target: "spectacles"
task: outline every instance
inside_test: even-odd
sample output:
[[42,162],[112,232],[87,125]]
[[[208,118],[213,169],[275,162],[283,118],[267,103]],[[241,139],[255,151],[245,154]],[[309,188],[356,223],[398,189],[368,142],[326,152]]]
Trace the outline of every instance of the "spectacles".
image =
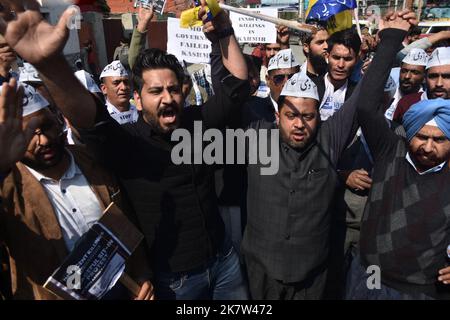
[[296,73],[292,73],[290,74],[279,74],[272,77],[272,81],[273,81],[275,85],[279,85],[285,81],[285,79],[288,80]]
[[52,139],[56,139],[61,137],[66,133],[64,132],[59,130],[57,126],[55,125],[53,126],[49,126],[42,128],[38,128],[35,132],[33,137],[31,141],[35,142],[37,146],[38,145],[41,145],[41,136],[44,135],[48,138]]

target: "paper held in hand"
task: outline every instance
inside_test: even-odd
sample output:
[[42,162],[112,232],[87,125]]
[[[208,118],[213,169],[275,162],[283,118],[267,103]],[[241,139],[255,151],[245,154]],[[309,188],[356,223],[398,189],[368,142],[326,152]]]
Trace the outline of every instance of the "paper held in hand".
[[134,7],[136,8],[140,6],[145,8],[149,8],[153,7],[153,11],[158,14],[162,15],[165,7],[166,1],[167,0],[136,0],[134,3]]
[[97,223],[92,226],[80,239],[71,253],[67,256],[65,260],[47,280],[44,287],[63,299],[76,300],[99,300],[120,280],[135,295],[137,295],[138,285],[131,280],[124,272],[126,261],[142,240],[143,236],[131,222],[122,214],[117,214],[113,204]]

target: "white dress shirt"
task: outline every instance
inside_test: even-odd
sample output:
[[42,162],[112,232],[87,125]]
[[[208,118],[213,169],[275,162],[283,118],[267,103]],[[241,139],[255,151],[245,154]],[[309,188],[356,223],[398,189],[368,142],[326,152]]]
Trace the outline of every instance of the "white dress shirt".
[[345,96],[347,91],[348,85],[348,80],[346,80],[344,84],[339,88],[335,90],[334,85],[330,82],[328,73],[324,75],[325,88],[325,92],[319,109],[322,122],[325,121],[330,117],[338,110],[341,108],[345,101]]
[[32,174],[41,184],[44,188],[52,205],[59,223],[66,246],[71,252],[76,242],[93,224],[99,220],[102,215],[102,210],[98,199],[89,184],[87,180],[75,162],[72,154],[66,150],[70,156],[70,165],[59,181],[54,180],[41,174],[33,169],[28,167],[27,168]]
[[409,152],[407,152],[406,157],[406,159],[411,165],[419,175],[423,175],[427,174],[441,171],[445,166],[447,163],[447,161],[444,162],[434,167],[422,172],[419,172],[410,155]]

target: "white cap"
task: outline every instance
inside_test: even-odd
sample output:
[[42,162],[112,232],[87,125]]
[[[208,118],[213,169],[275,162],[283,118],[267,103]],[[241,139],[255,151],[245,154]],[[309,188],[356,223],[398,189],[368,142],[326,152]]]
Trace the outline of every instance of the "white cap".
[[402,63],[410,64],[411,65],[426,66],[429,59],[429,57],[427,53],[422,49],[416,48],[414,48],[406,55],[402,61]]
[[34,66],[29,63],[25,62],[22,67],[19,68],[19,82],[42,82],[42,80],[40,79],[38,71],[34,68]]
[[20,85],[24,88],[23,103],[23,111],[22,116],[26,116],[48,107],[49,105],[48,101],[41,95],[31,86],[25,83],[21,83]]
[[282,90],[280,96],[300,97],[305,98],[310,98],[319,101],[319,96],[318,92],[317,87],[313,81],[309,77],[305,75],[300,72],[295,74],[287,81]]
[[389,76],[389,77],[386,83],[384,88],[384,92],[395,92],[397,88],[397,85],[395,81],[392,77],[393,76]]
[[429,59],[427,64],[426,69],[428,69],[432,67],[446,65],[450,65],[450,47],[439,47],[434,50]]
[[128,73],[124,67],[119,60],[116,60],[106,66],[105,67],[102,72],[100,76],[100,80],[101,79],[105,77],[128,77]]
[[299,64],[295,58],[293,54],[291,49],[283,49],[285,50],[280,50],[275,56],[270,59],[267,70],[270,71],[270,70],[281,69],[286,69],[294,67],[299,66]]
[[97,84],[95,82],[92,75],[84,70],[80,70],[76,72],[75,71],[75,75],[83,85],[86,89],[92,93],[101,93],[101,91]]

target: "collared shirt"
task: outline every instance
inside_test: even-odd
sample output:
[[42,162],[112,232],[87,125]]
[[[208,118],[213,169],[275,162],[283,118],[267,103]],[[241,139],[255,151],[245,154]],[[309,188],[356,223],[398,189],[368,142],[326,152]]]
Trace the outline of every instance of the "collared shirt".
[[325,89],[325,93],[320,106],[321,121],[326,121],[330,117],[338,110],[341,108],[345,101],[346,94],[348,86],[348,79],[339,89],[335,89],[334,85],[330,82],[329,77],[328,73],[324,75]]
[[276,112],[278,112],[278,104],[272,97],[270,93],[269,95],[270,99],[273,104],[273,106]]
[[130,103],[130,108],[128,111],[122,112],[120,111],[113,105],[107,100],[106,101],[106,106],[108,111],[112,118],[120,124],[133,123],[137,121],[138,117],[138,111],[134,105]]
[[45,190],[52,205],[59,223],[66,246],[69,251],[72,250],[76,242],[93,224],[99,220],[102,215],[102,210],[97,198],[83,174],[75,162],[72,154],[67,150],[70,157],[70,165],[59,181],[53,179],[45,176],[29,167],[26,167],[31,173],[41,184]]
[[269,96],[270,94],[270,90],[268,86],[267,85],[266,79],[267,73],[267,67],[263,66],[261,66],[260,75],[260,84],[258,88],[256,96],[263,98],[265,98]]
[[[385,113],[385,117],[389,120],[393,120],[393,117],[395,112],[397,108],[398,102],[402,99],[404,95],[401,93],[400,88],[397,88],[393,98],[394,99],[391,104],[389,108],[387,109]],[[422,94],[422,100],[423,100],[427,99],[426,92],[423,96]],[[424,92],[422,88],[423,87],[421,87],[418,92]]]
[[438,165],[423,172],[419,172],[419,171],[414,163],[411,158],[409,152],[406,155],[406,159],[412,166],[419,175],[424,175],[430,173],[438,172],[443,169],[447,162],[447,161],[444,162]]

